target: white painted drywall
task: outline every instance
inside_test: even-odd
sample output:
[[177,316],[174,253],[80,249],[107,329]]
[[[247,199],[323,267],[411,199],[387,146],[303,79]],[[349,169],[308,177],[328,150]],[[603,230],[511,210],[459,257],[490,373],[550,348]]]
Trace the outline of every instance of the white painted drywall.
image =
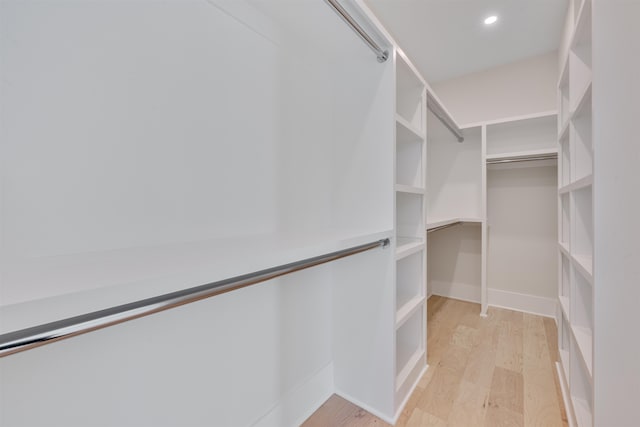
[[[393,79],[390,62],[383,66],[322,1],[291,7],[277,3],[206,0],[122,2],[106,0],[92,2],[7,0],[0,3],[1,106],[2,124],[0,218],[1,247],[0,324],[17,312],[26,324],[42,315],[36,308],[59,312],[58,303],[81,313],[118,299],[121,303],[276,265],[273,260],[316,255],[312,235],[328,253],[357,228],[370,231],[392,230]],[[333,347],[345,340],[333,335],[334,327],[349,331],[362,324],[372,326],[355,345],[362,355],[375,355],[367,364],[351,360],[343,347],[337,366],[343,388],[389,417],[393,415],[393,354],[392,253],[381,251],[358,255],[358,263],[323,266],[246,289],[8,357],[0,360],[0,424],[15,426],[297,425],[334,391]],[[332,300],[334,283],[347,295],[358,295],[351,286],[371,291],[357,299]],[[356,391],[351,375],[372,380]],[[377,306],[390,307],[381,323]],[[95,295],[112,295],[98,302]],[[343,230],[330,233],[334,224]]]
[[640,214],[640,199],[638,195],[640,152],[638,141],[638,118],[640,114],[640,58],[637,54],[640,50],[640,28],[637,23],[640,12],[640,2],[621,0],[593,0],[593,121],[594,171],[594,353],[594,426],[630,426],[638,424],[638,391],[640,387],[640,342],[637,338],[638,320],[638,303],[640,299],[640,227],[638,221]]
[[433,84],[433,89],[446,107],[460,125],[468,124],[553,110],[557,108],[557,91],[558,61],[557,52],[549,53],[487,70]]
[[560,43],[558,50],[558,68],[558,76],[561,71],[561,69],[564,65],[565,58],[568,58],[568,54],[567,54],[571,40],[571,37],[573,33],[574,19],[574,9],[576,1],[572,0],[568,2],[564,25],[561,38]]
[[490,167],[487,172],[488,245],[487,264],[487,288],[496,289],[539,297],[557,298],[557,170],[555,166],[541,167]]
[[427,291],[429,295],[433,294],[476,302],[480,302],[481,282],[481,228],[479,224],[459,225],[429,233],[428,238],[428,248]]

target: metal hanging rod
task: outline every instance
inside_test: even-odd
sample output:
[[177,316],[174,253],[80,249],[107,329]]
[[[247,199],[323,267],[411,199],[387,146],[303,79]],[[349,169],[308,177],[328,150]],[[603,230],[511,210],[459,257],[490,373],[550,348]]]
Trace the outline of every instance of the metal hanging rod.
[[459,221],[436,227],[432,228],[427,230],[427,233],[431,233],[436,231],[452,227],[458,225],[463,224],[463,222],[462,221]]
[[376,53],[378,62],[383,63],[389,58],[389,51],[381,48],[343,7],[335,0],[325,0],[344,21],[350,26],[371,49]]
[[519,162],[534,161],[549,160],[553,160],[557,159],[557,154],[553,153],[553,154],[533,156],[529,157],[517,157],[509,158],[491,159],[487,159],[486,164],[498,164]]
[[284,275],[380,247],[387,247],[390,243],[388,238],[319,256],[231,278],[121,305],[24,329],[0,335],[0,357],[3,357],[61,340],[111,326],[187,304],[269,280]]
[[446,112],[435,97],[427,90],[427,107],[442,123],[450,132],[452,132],[459,142],[464,142],[464,136],[461,129],[458,127],[454,121]]

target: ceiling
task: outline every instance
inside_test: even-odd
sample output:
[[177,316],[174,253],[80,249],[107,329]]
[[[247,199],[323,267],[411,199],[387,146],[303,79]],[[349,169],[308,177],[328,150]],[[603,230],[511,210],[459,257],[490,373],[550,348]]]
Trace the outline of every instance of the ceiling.
[[[370,8],[424,76],[431,83],[448,79],[556,50],[559,46],[567,8],[567,0],[363,0]],[[491,26],[485,26],[483,22],[488,15],[498,15],[499,21]]]

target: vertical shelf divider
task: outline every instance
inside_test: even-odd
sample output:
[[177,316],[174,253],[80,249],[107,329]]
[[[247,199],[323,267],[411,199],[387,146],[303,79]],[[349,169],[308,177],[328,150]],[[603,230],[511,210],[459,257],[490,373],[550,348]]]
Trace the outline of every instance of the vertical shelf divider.
[[395,145],[395,176],[394,189],[396,257],[395,274],[396,321],[395,330],[395,405],[396,413],[402,409],[426,368],[426,235],[425,231],[426,167],[426,83],[404,54],[396,48],[394,55],[396,84]]

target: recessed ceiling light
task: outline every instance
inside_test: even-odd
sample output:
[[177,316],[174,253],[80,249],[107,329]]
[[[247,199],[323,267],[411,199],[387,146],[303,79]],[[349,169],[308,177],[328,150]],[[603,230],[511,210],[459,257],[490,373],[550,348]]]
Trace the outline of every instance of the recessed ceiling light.
[[498,18],[496,15],[493,15],[488,17],[484,20],[484,24],[487,25],[491,25],[497,22]]

